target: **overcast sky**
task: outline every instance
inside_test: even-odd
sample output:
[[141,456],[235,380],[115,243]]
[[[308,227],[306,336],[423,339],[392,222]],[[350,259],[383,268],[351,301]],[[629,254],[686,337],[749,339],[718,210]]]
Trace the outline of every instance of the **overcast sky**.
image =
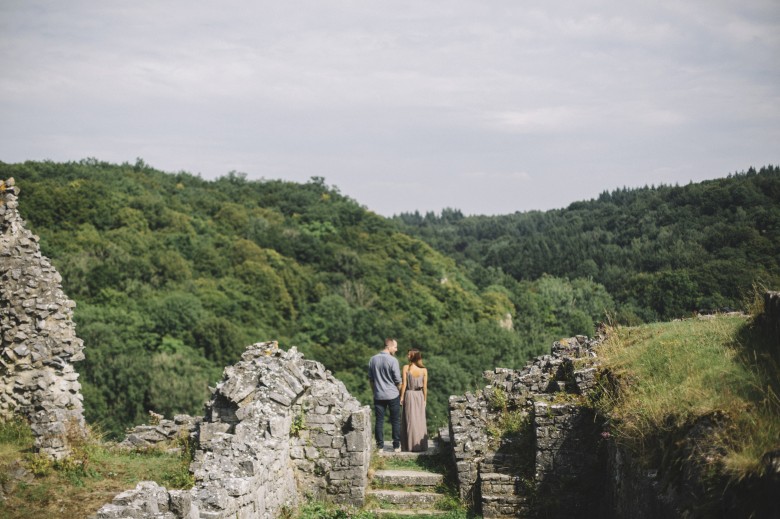
[[680,183],[720,177],[755,166],[780,163],[780,0],[681,0],[463,1],[458,0],[374,1],[212,1],[0,0],[0,161],[11,163],[32,160],[68,161],[91,157],[115,163],[143,161],[167,172],[185,171],[211,179],[237,170],[248,177],[300,181],[319,176],[368,208],[384,215],[455,207],[467,214],[499,214],[561,207],[619,187]]

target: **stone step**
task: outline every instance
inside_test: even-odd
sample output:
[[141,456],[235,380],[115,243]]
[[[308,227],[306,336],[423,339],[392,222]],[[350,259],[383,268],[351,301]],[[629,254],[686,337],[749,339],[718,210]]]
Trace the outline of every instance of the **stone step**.
[[480,473],[480,492],[483,497],[483,501],[491,499],[497,496],[504,496],[523,497],[518,495],[519,490],[518,485],[520,478],[509,474],[493,473]]
[[426,486],[435,486],[441,484],[444,478],[442,474],[418,470],[400,469],[390,469],[386,470],[377,470],[373,477],[373,483],[381,485]]
[[530,502],[530,498],[526,496],[506,495],[482,495],[482,503],[488,503],[501,502],[514,505],[525,505]]
[[530,498],[524,496],[504,495],[482,495],[482,507],[483,517],[530,517]]
[[415,509],[410,507],[429,508],[437,502],[443,495],[438,493],[396,490],[370,489],[366,491],[367,497],[373,498],[383,503],[395,505],[403,506],[407,509]]
[[433,455],[438,453],[438,448],[435,444],[435,442],[429,442],[429,447],[427,451],[417,452],[407,452],[403,451],[399,452],[394,452],[392,445],[392,442],[385,442],[384,448],[378,451],[378,455],[385,457],[399,459],[415,459],[421,456],[426,456]]
[[446,515],[450,512],[443,510],[427,509],[416,508],[414,509],[370,509],[367,511],[377,516],[389,515],[396,516],[442,516]]

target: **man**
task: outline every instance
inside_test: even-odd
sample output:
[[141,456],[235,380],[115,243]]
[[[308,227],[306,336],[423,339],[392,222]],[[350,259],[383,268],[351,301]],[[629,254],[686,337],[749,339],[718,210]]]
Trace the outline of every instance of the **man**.
[[377,448],[381,450],[384,446],[384,438],[383,433],[385,412],[389,406],[392,431],[393,448],[394,452],[400,452],[400,397],[401,375],[398,361],[394,356],[397,351],[397,342],[389,337],[385,342],[385,348],[370,359],[368,369],[368,374],[373,391],[375,420],[375,437]]

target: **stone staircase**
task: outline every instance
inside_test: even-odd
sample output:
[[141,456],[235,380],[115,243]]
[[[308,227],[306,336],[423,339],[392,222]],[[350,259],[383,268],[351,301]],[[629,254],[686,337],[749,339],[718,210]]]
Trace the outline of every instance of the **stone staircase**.
[[430,465],[424,457],[434,457],[448,444],[449,438],[440,436],[426,452],[415,453],[409,452],[393,452],[391,443],[387,442],[382,450],[375,453],[384,463],[379,462],[382,467],[374,472],[367,494],[367,499],[371,513],[384,516],[428,516],[445,515],[448,511],[436,509],[447,496],[440,492],[444,484],[444,475],[441,471],[433,472],[423,467]]
[[517,475],[519,462],[517,456],[500,452],[500,447],[498,452],[486,455],[480,465],[480,475],[478,483],[480,488],[482,514],[484,518],[517,517],[528,517],[530,512],[530,492],[524,487],[521,477]]

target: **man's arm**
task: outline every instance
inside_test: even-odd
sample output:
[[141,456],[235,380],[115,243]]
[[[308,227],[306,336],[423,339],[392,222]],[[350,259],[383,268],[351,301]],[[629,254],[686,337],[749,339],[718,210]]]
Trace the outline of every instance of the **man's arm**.
[[369,361],[368,366],[368,376],[373,395],[374,394],[376,394],[376,386],[373,374],[373,365],[372,367],[373,358]]

